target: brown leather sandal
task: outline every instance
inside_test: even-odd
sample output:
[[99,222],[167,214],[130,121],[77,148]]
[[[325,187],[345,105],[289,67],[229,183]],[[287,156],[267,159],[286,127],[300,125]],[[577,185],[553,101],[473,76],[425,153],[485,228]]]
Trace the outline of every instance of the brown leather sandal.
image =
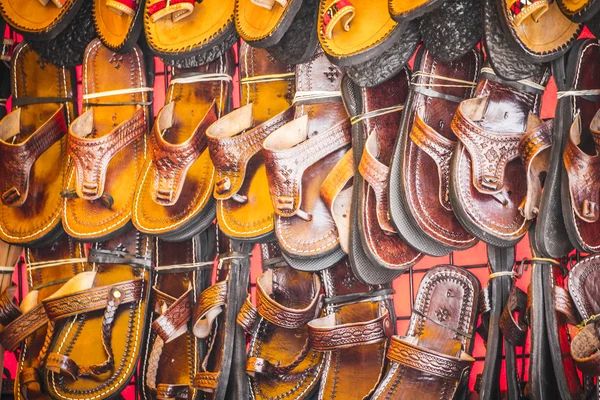
[[[394,270],[399,274],[416,263],[422,255],[412,248],[399,236],[390,219],[388,188],[390,174],[389,170],[394,144],[397,138],[405,102],[408,92],[408,80],[407,71],[405,70],[385,83],[373,88],[366,88],[359,91],[353,90],[354,96],[349,95],[348,91],[344,91],[344,100],[352,115],[353,151],[358,152],[356,158],[360,160],[358,164],[358,174],[354,179],[355,192],[352,207],[352,219],[357,218],[358,224],[353,229],[352,236],[359,235],[363,246],[351,246],[351,264],[358,278],[368,283],[384,283],[385,280],[376,279],[374,275],[383,275],[388,273],[375,273],[378,269]],[[355,253],[363,251],[373,264],[368,266],[356,261]],[[348,105],[348,101],[359,96],[354,105]]]
[[34,37],[40,40],[48,40],[57,36],[74,18],[86,0],[0,0],[0,12],[4,20],[14,28],[28,37]]
[[84,248],[83,244],[75,244],[65,234],[46,246],[35,249],[26,249],[25,254],[29,292],[21,301],[19,308],[12,302],[16,287],[9,287],[1,297],[2,320],[0,324],[5,326],[1,336],[1,342],[5,350],[12,351],[20,347],[14,390],[15,399],[49,398],[45,392],[41,373],[48,353],[48,348],[53,338],[56,326],[53,322],[49,322],[43,308],[42,301],[58,291],[65,282],[86,268],[87,259],[83,256]]
[[392,221],[399,233],[410,245],[430,255],[439,256],[447,253],[451,250],[463,250],[474,246],[478,241],[460,224],[453,211],[449,197],[450,162],[456,146],[456,137],[450,128],[450,123],[460,101],[472,97],[481,65],[482,57],[479,51],[473,50],[459,59],[446,63],[435,58],[428,49],[421,48],[417,55],[410,96],[404,112],[402,130],[394,152],[390,176],[390,213]]
[[150,317],[151,323],[149,336],[145,343],[138,380],[142,399],[195,399],[199,391],[192,386],[194,375],[200,371],[201,365],[206,349],[206,344],[194,336],[191,331],[192,310],[202,291],[209,286],[214,258],[214,230],[210,229],[186,241],[177,243],[168,243],[158,240],[155,257],[157,274],[150,296]]
[[308,323],[310,348],[324,353],[324,364],[319,395],[319,399],[329,400],[354,398],[358,399],[369,398],[376,388],[386,369],[385,353],[389,340],[395,331],[396,320],[392,298],[393,290],[380,286],[370,286],[359,281],[354,275],[347,261],[345,260],[335,266],[321,272],[326,296],[325,301],[325,316]]
[[500,247],[510,247],[517,243],[524,235],[538,212],[541,199],[541,180],[544,172],[548,167],[553,122],[539,120],[540,98],[549,76],[548,70],[526,81],[505,81],[495,75],[490,69],[485,68],[477,88],[475,98],[462,101],[451,123],[452,130],[459,140],[451,162],[450,181],[450,202],[459,221],[472,235],[489,244]]
[[215,60],[229,50],[238,38],[234,23],[234,0],[205,0],[201,1],[193,0],[168,1],[160,0],[147,0],[145,4],[144,17],[144,24],[145,36],[149,46],[153,53],[172,65],[180,67],[200,66]]
[[372,399],[415,399],[432,400],[461,398],[466,393],[470,369],[475,360],[470,355],[474,344],[473,336],[477,320],[478,300],[480,285],[476,277],[464,269],[449,265],[444,265],[430,269],[424,276],[420,284],[407,333],[405,337],[393,336],[386,356],[391,363],[388,373],[375,392]]
[[500,10],[500,19],[508,33],[507,38],[516,49],[520,50],[525,58],[534,63],[546,62],[560,57],[572,46],[583,28],[583,24],[577,24],[568,19],[561,11],[558,2],[543,0],[538,1],[520,0],[500,0],[497,5]]
[[82,80],[84,108],[85,112],[72,123],[69,129],[68,154],[72,161],[64,192],[63,227],[70,236],[84,240],[105,240],[129,228],[136,182],[140,174],[146,155],[146,138],[150,114],[148,93],[153,89],[147,87],[144,60],[141,50],[137,47],[125,54],[114,53],[102,45],[99,40],[93,40],[86,49]]
[[45,385],[48,393],[52,398],[77,399],[106,398],[117,395],[127,384],[135,370],[146,333],[148,300],[150,289],[151,253],[153,248],[151,240],[134,230],[129,230],[106,242],[92,244],[88,257],[88,270],[77,275],[70,280],[58,291],[42,301],[44,311],[50,322],[55,324],[54,340],[48,349],[48,356],[45,363]]
[[228,112],[231,106],[231,81],[234,70],[233,53],[230,52],[215,61],[202,67],[176,71],[170,82],[166,99],[167,103],[159,113],[156,119],[151,136],[151,155],[143,166],[134,198],[132,220],[137,229],[145,233],[157,236],[165,240],[178,241],[186,240],[207,228],[215,218],[215,202],[212,196],[215,179],[215,172],[207,147],[206,129],[221,116]]
[[0,207],[0,239],[11,243],[26,244],[30,247],[43,246],[52,241],[62,234],[61,218],[62,208],[62,199],[60,195],[64,181],[67,163],[67,151],[66,134],[68,125],[74,118],[75,108],[74,87],[75,81],[74,70],[61,67],[47,62],[32,50],[29,45],[22,43],[14,50],[11,71],[14,78],[12,85],[12,96],[13,111],[0,122],[0,156],[3,160],[0,166],[0,191],[2,203]]
[[336,163],[342,159],[351,141],[350,123],[340,99],[340,82],[342,74],[338,68],[329,63],[320,49],[309,62],[297,66],[295,108],[294,120],[270,134],[263,143],[267,174],[273,207],[275,212],[275,232],[284,257],[292,267],[310,272],[329,267],[341,259],[344,254],[340,247],[339,235],[325,201],[319,195],[326,178]]
[[94,10],[93,14],[96,31],[99,38],[106,47],[114,51],[121,52],[126,52],[130,50],[137,41],[142,30],[143,26],[142,16],[144,9],[142,0],[94,0]]
[[256,306],[252,303],[250,294],[241,309],[237,321],[251,336],[246,367],[250,382],[253,398],[264,400],[278,397],[297,400],[309,398],[316,389],[321,375],[322,355],[310,347],[307,323],[320,315],[322,303],[321,282],[317,274],[297,271],[285,264],[276,245],[263,245],[263,265],[267,265],[263,274],[257,278]]
[[[231,246],[229,241],[222,233],[218,232],[217,250],[220,251],[216,272],[216,283],[202,292],[195,307],[193,317],[193,334],[200,339],[207,339],[207,352],[193,381],[193,387],[203,392],[206,399],[244,398],[249,396],[240,394],[236,374],[239,370],[237,363],[244,363],[243,356],[245,352],[245,341],[241,329],[236,323],[236,319],[245,298],[249,280],[249,254],[244,254],[230,250]],[[237,348],[242,344],[243,349]]]

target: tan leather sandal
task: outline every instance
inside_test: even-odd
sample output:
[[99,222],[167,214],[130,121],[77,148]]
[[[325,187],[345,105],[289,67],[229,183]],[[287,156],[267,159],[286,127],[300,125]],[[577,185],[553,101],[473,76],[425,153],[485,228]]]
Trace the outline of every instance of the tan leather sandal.
[[231,104],[231,81],[234,70],[233,53],[229,52],[217,60],[202,67],[182,70],[176,69],[168,88],[165,107],[158,114],[151,134],[150,147],[151,155],[143,165],[133,202],[133,223],[139,231],[171,241],[186,240],[207,228],[215,218],[215,202],[212,196],[215,179],[215,172],[207,147],[206,130],[220,117],[229,111]]
[[125,54],[114,53],[102,45],[99,40],[93,40],[86,49],[82,80],[84,113],[70,125],[68,141],[68,154],[72,162],[63,193],[64,200],[63,215],[63,227],[70,236],[84,240],[103,240],[119,233],[130,226],[135,186],[146,157],[146,138],[150,116],[149,101],[152,88],[147,87],[144,60],[141,50],[137,47]]
[[49,321],[55,324],[54,339],[49,347],[45,365],[45,384],[47,392],[52,398],[77,399],[105,398],[117,395],[127,384],[136,368],[146,334],[148,300],[150,291],[151,256],[153,247],[151,240],[133,229],[120,234],[107,242],[93,244],[89,251],[87,270],[77,275],[64,284],[61,289],[42,301],[44,311]]
[[86,0],[2,0],[0,3],[0,12],[4,20],[14,28],[26,35],[40,39],[48,40],[53,38],[61,32],[73,19],[85,1]]
[[61,218],[62,208],[62,199],[60,195],[64,184],[67,162],[67,141],[66,134],[68,125],[74,118],[75,109],[74,70],[57,66],[46,61],[33,51],[29,45],[21,42],[13,53],[11,71],[14,80],[12,84],[12,96],[13,111],[0,121],[0,156],[3,161],[0,165],[0,239],[11,243],[26,244],[30,246],[42,246],[53,241],[62,234]]
[[114,51],[123,52],[129,51],[137,41],[143,28],[143,21],[142,16],[144,9],[144,0],[94,0],[94,12],[93,14],[96,31],[99,38],[106,47]]

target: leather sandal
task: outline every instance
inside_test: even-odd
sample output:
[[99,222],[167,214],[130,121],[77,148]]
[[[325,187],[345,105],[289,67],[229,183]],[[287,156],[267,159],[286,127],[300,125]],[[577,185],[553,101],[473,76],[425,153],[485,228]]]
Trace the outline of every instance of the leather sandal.
[[156,271],[155,282],[152,287],[150,297],[150,318],[151,322],[149,335],[144,347],[138,380],[140,394],[143,399],[195,399],[199,391],[192,386],[194,375],[199,371],[206,351],[206,343],[194,336],[191,330],[192,311],[201,293],[209,286],[215,254],[215,241],[214,230],[210,229],[186,241],[170,244],[159,239],[155,249]]
[[241,309],[236,321],[251,335],[246,364],[246,371],[249,377],[253,399],[272,399],[277,397],[296,400],[310,398],[317,388],[322,369],[322,355],[310,346],[307,323],[320,315],[322,304],[322,291],[319,276],[315,273],[297,271],[288,266],[283,259],[276,245],[262,245],[264,273],[256,280],[256,305],[253,304],[249,294]]
[[163,59],[167,64],[181,68],[200,66],[211,62],[224,55],[238,39],[234,24],[234,0],[206,0],[202,1],[192,0],[169,1],[159,0],[147,0],[145,4],[144,17],[144,27],[146,40],[152,52]]
[[[321,0],[319,7],[319,17],[318,21],[319,39],[321,46],[332,63],[342,67],[353,66],[362,70],[363,75],[369,75],[371,79],[370,86],[376,85],[396,75],[404,65],[393,62],[399,57],[399,53],[390,51],[394,44],[404,39],[404,32],[409,24],[399,24],[390,18],[386,0],[371,1],[367,0]],[[408,62],[410,54],[402,54]]]
[[125,54],[114,53],[102,45],[99,40],[93,40],[86,50],[82,81],[84,108],[85,112],[69,126],[68,154],[72,162],[64,190],[63,227],[70,236],[84,240],[105,240],[128,228],[132,214],[135,185],[146,157],[146,138],[150,116],[149,105],[149,93],[153,89],[147,87],[143,55],[138,47]]
[[275,59],[267,50],[253,47],[242,40],[240,47],[240,84],[241,106],[253,103],[253,117],[255,125],[259,125],[282,112],[291,106],[295,92],[295,66],[281,62]]
[[574,44],[584,25],[572,22],[562,14],[557,2],[546,0],[532,2],[528,0],[502,0],[497,3],[500,11],[501,20],[509,42],[518,50],[522,52],[523,56],[531,62],[538,63],[550,61],[558,58],[566,52]]
[[[295,108],[288,106],[291,101],[290,78],[293,79],[293,73],[276,73],[287,69],[284,64],[268,61],[266,50],[259,49],[253,50],[246,44],[243,49],[241,68],[242,80],[242,107],[228,114],[210,126],[206,132],[210,154],[216,169],[214,197],[217,201],[217,221],[224,234],[234,240],[251,241],[261,241],[269,239],[273,236],[273,211],[264,163],[262,144],[267,136],[293,118]],[[260,54],[266,57],[264,61],[255,59]],[[280,99],[271,106],[271,99]],[[265,105],[265,99],[270,100]]]
[[0,12],[4,20],[12,27],[20,32],[27,38],[36,38],[39,40],[48,40],[57,36],[74,18],[86,0],[2,0],[0,3]]
[[391,16],[395,21],[402,22],[412,20],[422,16],[427,13],[432,11],[441,6],[446,0],[389,0],[388,5],[388,9]]
[[206,399],[220,399],[249,398],[248,387],[240,382],[240,378],[247,382],[244,371],[245,367],[246,341],[242,328],[235,323],[245,298],[249,282],[250,254],[233,251],[229,241],[222,233],[218,231],[217,248],[219,254],[216,272],[216,283],[201,293],[194,309],[193,320],[193,332],[196,337],[207,341],[207,350],[198,371],[195,375],[193,381],[193,386],[204,393]]
[[542,178],[547,166],[551,142],[552,122],[539,120],[540,98],[549,77],[549,71],[525,81],[505,81],[495,75],[491,69],[484,67],[474,98],[460,103],[450,126],[459,140],[451,162],[449,195],[451,204],[459,221],[472,235],[489,244],[501,247],[511,247],[523,237],[539,210],[542,190]]
[[48,320],[43,308],[42,301],[57,292],[65,282],[86,268],[87,259],[83,257],[84,247],[80,244],[75,244],[65,234],[43,247],[25,250],[25,259],[29,292],[21,301],[18,308],[13,302],[16,286],[9,287],[3,293],[0,301],[2,318],[0,322],[4,327],[0,340],[5,350],[12,351],[20,347],[17,370],[15,377],[14,391],[16,399],[35,399],[49,398],[45,392],[41,373],[48,353],[48,347],[52,341],[56,325]]
[[114,51],[121,52],[126,52],[130,50],[137,41],[143,28],[143,21],[142,17],[144,6],[143,0],[94,0],[94,22],[97,34],[104,46]]
[[362,283],[354,275],[347,261],[343,260],[335,266],[321,272],[326,297],[324,300],[325,316],[309,322],[309,343],[311,348],[324,354],[323,374],[319,391],[319,399],[327,400],[357,398],[370,398],[386,370],[385,351],[395,330],[396,321],[392,298],[393,291],[386,286],[373,286]]
[[[391,223],[388,196],[389,168],[394,144],[397,137],[405,101],[408,94],[408,72],[404,70],[389,81],[376,87],[361,89],[345,81],[342,83],[344,104],[352,116],[353,150],[358,167],[358,172],[354,177],[353,185],[354,189],[351,214],[352,225],[351,236],[359,235],[360,239],[357,247],[352,240],[350,247],[350,263],[356,276],[363,281],[370,284],[378,284],[390,282],[388,270],[395,271],[394,278],[416,263],[420,258],[420,253],[408,246],[397,233]],[[367,265],[360,262],[361,253],[365,253],[370,261]]]
[[579,1],[569,0],[557,0],[558,5],[563,14],[573,22],[585,22],[589,20],[595,16],[600,10],[600,1],[594,0]]
[[478,45],[482,37],[481,0],[456,0],[445,2],[439,7],[429,13],[424,17],[420,27],[424,45],[432,54],[436,58],[446,63],[463,57]]
[[317,34],[317,18],[318,0],[238,0],[235,7],[235,23],[237,31],[242,39],[254,47],[267,48],[272,55],[281,62],[295,64],[307,62],[312,56],[318,43]]
[[422,47],[417,54],[410,93],[403,116],[402,127],[392,156],[390,175],[390,215],[393,225],[408,244],[429,255],[438,256],[447,254],[452,250],[463,250],[474,246],[478,241],[460,223],[455,215],[449,198],[450,160],[455,150],[457,139],[450,127],[451,120],[460,102],[472,96],[481,64],[481,54],[475,49],[459,59],[447,63],[435,58],[430,51]]
[[43,309],[49,321],[55,324],[54,340],[49,347],[45,367],[45,385],[49,395],[54,398],[75,399],[105,398],[117,395],[127,384],[135,370],[146,333],[147,306],[150,290],[152,241],[133,229],[120,234],[107,242],[93,243],[88,256],[88,269],[72,278],[58,291],[42,301]]
[[588,128],[583,129],[582,115],[577,115],[571,127],[563,155],[564,166],[562,184],[562,190],[563,214],[569,238],[574,246],[581,251],[588,252],[597,252],[600,248],[600,212],[599,208],[600,176],[600,109],[592,119]]
[[449,265],[442,265],[430,269],[424,276],[420,284],[407,333],[404,337],[396,336],[392,337],[386,356],[390,363],[389,371],[377,388],[371,399],[412,399],[416,396],[421,399],[449,399],[460,398],[466,394],[470,369],[475,360],[470,356],[473,346],[473,336],[477,319],[477,303],[480,286],[476,277],[464,269]]
[[234,69],[232,52],[205,66],[183,70],[175,70],[167,91],[166,104],[158,114],[151,135],[150,145],[151,155],[142,168],[133,201],[133,223],[140,231],[170,241],[179,241],[186,240],[203,231],[211,224],[215,216],[215,202],[212,196],[215,180],[215,170],[211,161],[207,145],[206,131],[218,118],[228,112],[231,106],[231,81]]
[[[351,128],[346,112],[341,102],[340,85],[342,74],[338,68],[329,63],[322,51],[318,51],[309,62],[296,67],[296,95],[294,103],[294,119],[269,135],[263,143],[265,161],[270,192],[275,215],[275,232],[284,257],[292,267],[306,271],[314,271],[329,267],[341,259],[344,253],[340,247],[340,236],[330,210],[332,202],[344,187],[322,187],[334,166],[345,156],[351,141]],[[328,206],[322,195],[324,191],[328,194],[324,197],[331,199]]]
[[500,20],[501,16],[495,0],[482,0],[483,16],[483,44],[487,58],[491,67],[498,76],[506,80],[519,80],[528,78],[535,75],[538,75],[545,66],[542,64],[534,64],[527,60],[522,53],[513,47],[508,40],[501,24]]
[[75,109],[74,70],[63,68],[47,62],[34,52],[29,45],[22,43],[14,51],[11,68],[14,78],[12,104],[14,110],[0,121],[0,156],[3,160],[0,166],[0,188],[2,204],[0,206],[0,239],[11,243],[26,244],[30,247],[44,246],[53,241],[62,234],[61,218],[62,208],[61,192],[67,167],[67,151],[66,134],[68,125],[74,118]]

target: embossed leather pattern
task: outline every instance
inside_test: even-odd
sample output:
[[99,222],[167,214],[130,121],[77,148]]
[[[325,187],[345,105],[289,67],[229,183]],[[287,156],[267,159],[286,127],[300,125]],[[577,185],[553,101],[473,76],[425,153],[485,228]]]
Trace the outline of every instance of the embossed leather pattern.
[[167,343],[178,337],[180,335],[176,335],[180,329],[188,323],[192,314],[192,290],[191,288],[179,298],[162,313],[156,320],[152,322],[151,329],[160,336],[165,343]]
[[16,290],[16,286],[9,286],[0,296],[0,325],[7,326],[11,322],[21,315],[21,311],[14,302],[14,297]]
[[226,280],[224,280],[214,284],[202,292],[196,304],[193,320],[197,321],[203,317],[212,308],[225,305],[227,302],[227,290],[228,284]]
[[500,328],[506,340],[514,346],[520,346],[524,345],[526,339],[528,328],[526,321],[527,305],[528,299],[526,294],[516,286],[513,286],[508,297],[508,301],[504,309],[500,318]]
[[32,309],[19,317],[6,326],[0,337],[0,341],[3,347],[8,351],[14,351],[22,342],[26,338],[43,326],[48,323],[48,318],[42,305],[40,303]]

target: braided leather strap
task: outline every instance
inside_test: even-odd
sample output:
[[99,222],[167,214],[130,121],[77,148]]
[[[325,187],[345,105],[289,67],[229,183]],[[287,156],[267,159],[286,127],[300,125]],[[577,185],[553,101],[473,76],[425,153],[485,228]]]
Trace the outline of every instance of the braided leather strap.
[[309,342],[312,349],[319,351],[331,351],[351,347],[379,343],[387,339],[393,335],[393,326],[390,320],[389,314],[387,310],[379,317],[369,321],[353,323],[338,324],[338,314],[331,314],[322,318],[316,319],[308,323],[309,331]]

